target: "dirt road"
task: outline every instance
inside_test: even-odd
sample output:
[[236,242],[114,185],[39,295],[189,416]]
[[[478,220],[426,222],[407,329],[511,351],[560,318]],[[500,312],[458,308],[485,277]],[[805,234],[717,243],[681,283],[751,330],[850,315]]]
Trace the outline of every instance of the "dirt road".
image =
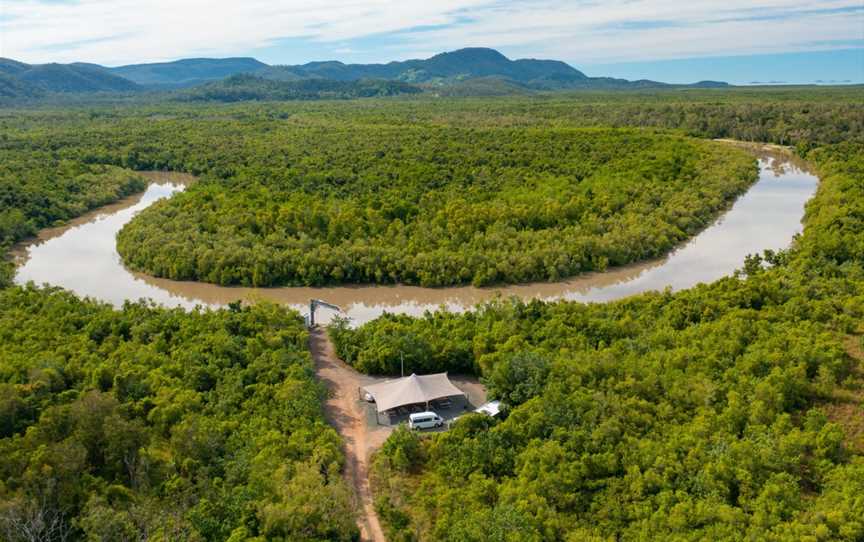
[[358,387],[377,381],[376,379],[361,374],[337,358],[333,345],[324,329],[319,327],[310,333],[310,349],[315,365],[317,377],[329,388],[330,396],[325,404],[325,414],[329,421],[337,430],[344,440],[346,463],[345,476],[354,489],[359,501],[361,513],[358,523],[363,541],[380,542],[386,541],[374,508],[369,482],[369,459],[371,452],[381,446],[392,429],[382,426],[371,430],[367,422],[367,414],[358,396]]

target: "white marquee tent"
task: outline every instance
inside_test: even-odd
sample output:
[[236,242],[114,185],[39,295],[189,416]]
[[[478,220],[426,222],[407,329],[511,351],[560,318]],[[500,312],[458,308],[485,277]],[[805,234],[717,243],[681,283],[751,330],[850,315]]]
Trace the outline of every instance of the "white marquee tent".
[[463,392],[449,381],[446,373],[419,376],[415,374],[402,378],[369,385],[361,388],[374,398],[378,413],[409,404],[426,403],[433,400],[455,396],[466,396]]

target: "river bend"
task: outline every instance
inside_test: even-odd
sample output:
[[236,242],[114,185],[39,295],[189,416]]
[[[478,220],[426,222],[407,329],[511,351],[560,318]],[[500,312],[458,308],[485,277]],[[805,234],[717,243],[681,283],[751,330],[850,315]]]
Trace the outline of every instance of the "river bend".
[[[116,233],[139,212],[155,202],[184,189],[191,179],[188,175],[167,173],[148,173],[151,182],[145,192],[87,214],[61,227],[43,230],[35,239],[17,245],[12,251],[18,265],[15,281],[20,284],[32,282],[63,287],[77,294],[121,306],[124,301],[149,298],[162,305],[191,308],[197,305],[220,306],[232,301],[266,299],[289,305],[305,313],[310,298],[319,298],[339,305],[356,324],[367,322],[386,311],[416,315],[442,306],[452,311],[461,311],[499,295],[550,300],[562,299],[589,302],[604,302],[647,291],[669,288],[677,290],[712,281],[730,274],[742,266],[745,256],[771,249],[786,249],[800,230],[804,206],[814,193],[819,181],[803,163],[783,153],[761,152],[759,156],[760,175],[758,181],[710,226],[664,258],[552,283],[534,283],[483,288],[470,287],[432,288],[399,285],[387,286],[370,286],[258,288],[224,287],[212,284],[166,280],[128,271],[116,251]],[[333,315],[324,310],[318,320],[325,322]]]

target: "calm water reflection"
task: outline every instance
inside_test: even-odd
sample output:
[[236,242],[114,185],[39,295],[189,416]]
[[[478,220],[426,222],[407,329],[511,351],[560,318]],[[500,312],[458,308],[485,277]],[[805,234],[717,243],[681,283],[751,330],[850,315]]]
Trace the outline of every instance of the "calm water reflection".
[[[159,279],[126,270],[114,246],[116,233],[138,212],[157,201],[183,189],[190,180],[188,176],[173,174],[147,174],[153,182],[144,193],[80,218],[63,227],[44,230],[37,239],[17,246],[13,252],[19,264],[15,282],[46,283],[66,288],[78,294],[120,305],[127,299],[150,298],[163,305],[191,308],[196,305],[219,306],[235,300],[270,299],[304,311],[310,298],[321,298],[341,306],[356,323],[363,323],[386,311],[418,315],[441,306],[459,312],[498,295],[524,298],[563,299],[587,302],[613,300],[646,291],[670,287],[675,290],[714,280],[731,273],[742,265],[745,255],[788,246],[796,233],[800,232],[805,202],[813,196],[818,179],[807,170],[805,165],[782,154],[761,154],[760,159],[760,180],[716,222],[665,258],[554,283],[536,283],[488,288],[463,287],[434,289],[406,286],[356,286],[325,288],[239,288]],[[318,320],[326,322],[333,314],[323,310]]]

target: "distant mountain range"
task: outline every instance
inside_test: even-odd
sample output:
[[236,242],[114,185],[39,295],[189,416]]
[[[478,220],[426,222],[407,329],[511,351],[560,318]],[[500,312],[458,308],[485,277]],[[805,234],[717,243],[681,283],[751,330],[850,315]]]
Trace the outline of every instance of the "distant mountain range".
[[280,75],[302,78],[322,78],[347,81],[368,78],[398,80],[410,83],[421,83],[444,84],[475,78],[494,77],[536,87],[558,87],[582,83],[590,79],[585,74],[563,62],[551,60],[524,59],[512,61],[494,49],[468,48],[452,52],[442,53],[425,60],[412,60],[382,64],[345,64],[335,61],[310,63],[298,66],[275,66],[265,70],[265,76],[276,77]]
[[[267,80],[283,82],[317,80],[344,82],[367,80],[391,81],[417,85],[424,90],[456,94],[495,94],[574,89],[636,89],[693,86],[703,88],[727,87],[727,83],[707,81],[686,85],[672,85],[646,80],[634,81],[601,77],[590,77],[562,61],[529,59],[511,60],[495,50],[484,48],[468,48],[439,54],[424,60],[395,61],[385,64],[346,64],[337,61],[315,62],[292,66],[267,65],[253,58],[189,59],[170,62],[108,67],[84,63],[31,65],[0,57],[0,97],[39,97],[49,93],[69,93],[161,91],[200,86],[240,74],[246,74]],[[267,92],[272,93],[276,87],[269,86]]]
[[166,87],[173,88],[195,86],[203,83],[226,78],[236,74],[255,73],[270,67],[254,58],[231,58],[219,59],[195,58],[162,63],[140,64],[130,65],[113,68],[106,68],[112,73],[118,75],[144,87]]
[[100,92],[126,92],[140,89],[139,85],[130,80],[115,74],[102,66],[78,63],[72,64],[51,64],[31,65],[0,57],[0,96],[25,96],[29,97],[40,96],[47,92],[77,93]]

